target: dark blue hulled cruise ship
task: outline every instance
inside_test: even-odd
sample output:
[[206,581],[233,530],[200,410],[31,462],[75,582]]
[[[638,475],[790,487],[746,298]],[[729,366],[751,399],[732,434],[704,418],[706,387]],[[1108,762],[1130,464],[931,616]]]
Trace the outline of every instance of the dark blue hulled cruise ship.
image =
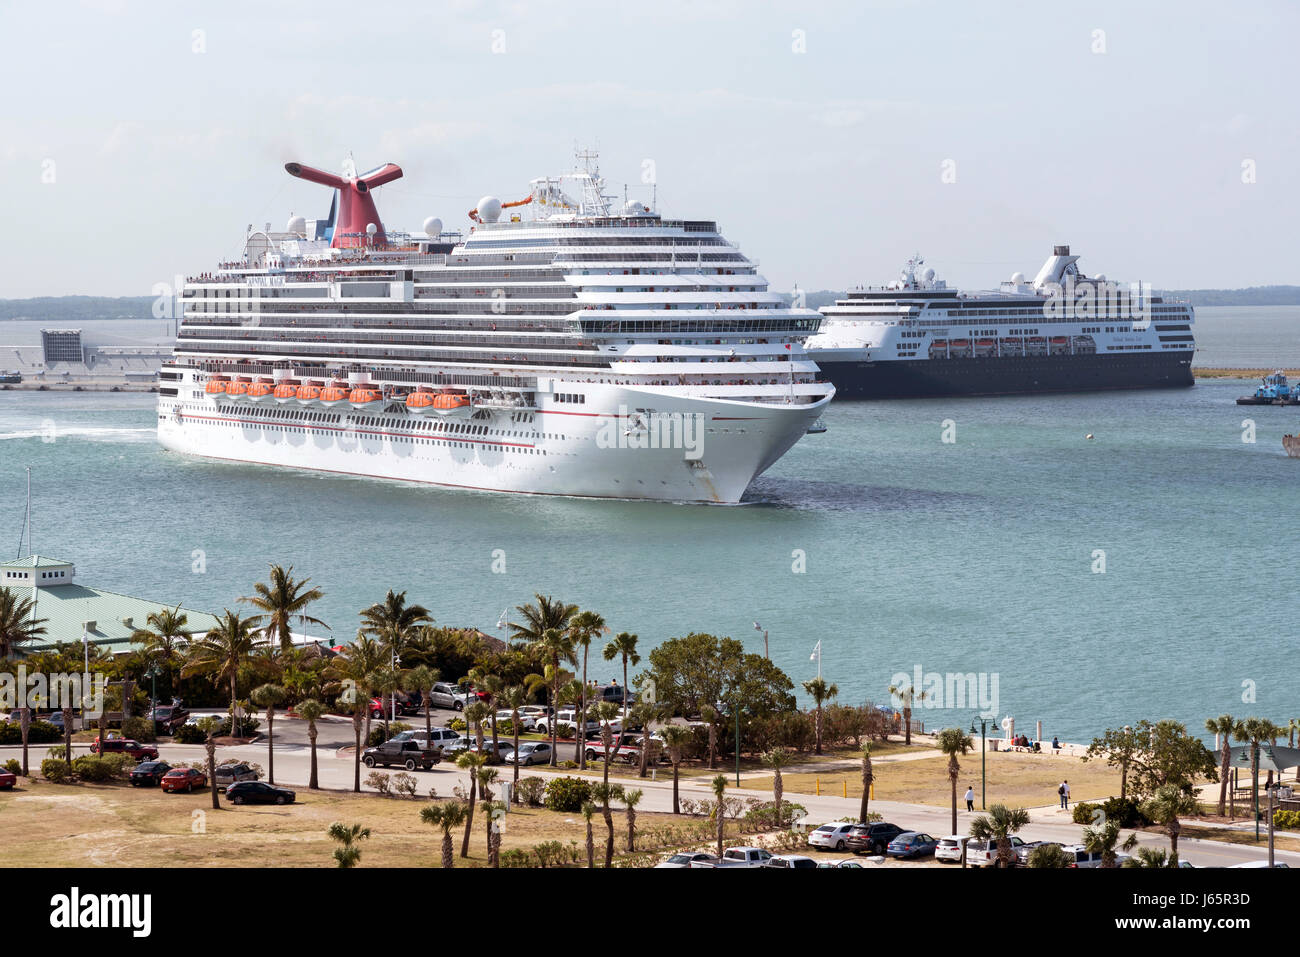
[[838,399],[982,395],[1192,386],[1193,310],[1187,303],[1165,302],[1142,283],[1118,284],[1082,274],[1068,246],[1057,246],[1032,282],[1017,272],[996,291],[965,292],[949,288],[918,255],[907,262],[900,278],[883,287],[859,289],[821,310],[825,317],[819,333],[807,339],[806,350],[836,388]]

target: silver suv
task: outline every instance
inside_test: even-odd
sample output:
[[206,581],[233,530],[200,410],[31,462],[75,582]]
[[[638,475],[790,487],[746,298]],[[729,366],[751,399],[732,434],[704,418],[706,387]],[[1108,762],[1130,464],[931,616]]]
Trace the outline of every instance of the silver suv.
[[455,685],[440,682],[434,685],[428,697],[432,706],[459,711],[463,710],[469,699],[469,695],[459,690]]

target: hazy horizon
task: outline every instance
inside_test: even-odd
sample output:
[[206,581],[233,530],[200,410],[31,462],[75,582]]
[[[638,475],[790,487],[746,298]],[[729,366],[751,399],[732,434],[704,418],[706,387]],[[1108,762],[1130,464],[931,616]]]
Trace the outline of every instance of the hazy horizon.
[[531,178],[570,168],[574,144],[595,144],[612,191],[620,194],[652,162],[663,215],[716,220],[777,289],[831,290],[885,281],[917,250],[953,285],[986,289],[1016,270],[1032,275],[1055,243],[1069,243],[1085,271],[1170,289],[1225,289],[1300,283],[1290,255],[1300,184],[1293,159],[1300,137],[1290,42],[1300,15],[1280,2],[1227,9],[1207,4],[1138,8],[1107,2],[1084,9],[1021,3],[983,6],[931,3],[827,4],[696,2],[610,8],[599,4],[283,5],[136,4],[99,0],[64,10],[9,5],[0,14],[0,74],[10,92],[0,125],[0,167],[9,182],[0,297],[148,295],[152,286],[239,256],[246,225],[326,215],[331,193],[283,172],[289,160],[336,170],[351,150],[360,169],[396,161],[407,175],[376,193],[386,226],[415,230],[431,214],[460,229],[480,195],[522,198]]

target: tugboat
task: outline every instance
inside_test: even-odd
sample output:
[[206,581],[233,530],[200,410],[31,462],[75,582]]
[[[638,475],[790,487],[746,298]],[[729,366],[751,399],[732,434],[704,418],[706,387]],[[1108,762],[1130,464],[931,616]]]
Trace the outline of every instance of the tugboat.
[[1285,372],[1278,370],[1263,379],[1261,386],[1257,388],[1253,396],[1243,396],[1236,400],[1238,405],[1295,405],[1300,404],[1300,390],[1290,390]]
[[1283,436],[1282,442],[1284,449],[1289,457],[1296,458],[1300,458],[1300,436],[1289,434]]

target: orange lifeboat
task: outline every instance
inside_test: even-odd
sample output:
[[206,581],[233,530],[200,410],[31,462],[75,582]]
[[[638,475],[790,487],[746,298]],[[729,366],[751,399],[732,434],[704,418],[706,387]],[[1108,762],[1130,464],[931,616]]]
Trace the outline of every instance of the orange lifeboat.
[[380,390],[372,386],[366,385],[359,385],[351,390],[348,401],[354,408],[361,409],[378,407],[382,402],[382,394]]
[[273,394],[275,401],[282,403],[288,402],[296,398],[299,383],[295,380],[286,380],[281,380],[281,383],[275,387]]
[[226,384],[225,392],[227,396],[238,401],[242,401],[246,400],[249,387],[252,384],[246,380],[235,380]]
[[216,396],[225,394],[228,380],[224,378],[212,378],[206,383],[205,388],[206,394]]
[[462,394],[446,393],[441,393],[433,396],[433,408],[438,411],[452,411],[470,406],[470,401],[468,396]]
[[318,399],[322,390],[319,384],[310,382],[299,386],[296,392],[296,398],[299,403],[306,404],[314,404]]
[[334,382],[320,390],[318,401],[323,405],[329,407],[347,401],[349,397],[349,391],[343,383]]
[[408,412],[415,414],[425,414],[433,408],[435,396],[430,390],[417,390],[407,396],[405,401]]
[[264,401],[272,396],[274,389],[273,384],[268,380],[263,379],[249,385],[247,392],[247,397],[254,402]]

